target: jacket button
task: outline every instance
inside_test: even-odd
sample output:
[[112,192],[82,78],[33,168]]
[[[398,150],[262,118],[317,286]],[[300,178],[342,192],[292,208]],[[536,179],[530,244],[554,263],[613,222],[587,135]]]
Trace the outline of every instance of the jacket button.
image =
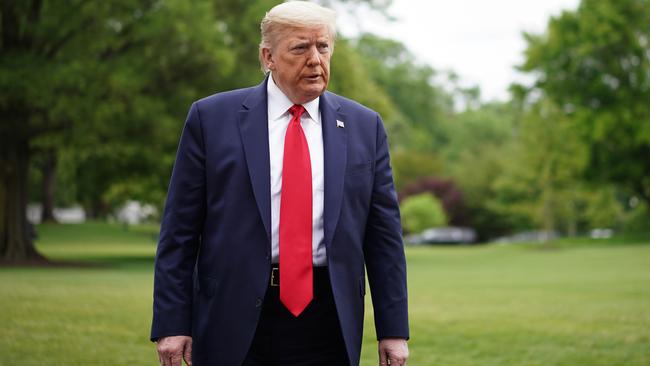
[[262,300],[261,298],[257,298],[256,301],[256,307],[261,307],[262,305]]

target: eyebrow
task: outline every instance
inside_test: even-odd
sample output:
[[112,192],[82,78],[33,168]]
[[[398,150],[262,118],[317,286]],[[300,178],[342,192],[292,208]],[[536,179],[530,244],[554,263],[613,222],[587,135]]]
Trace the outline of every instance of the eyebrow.
[[325,37],[323,38],[317,39],[312,41],[312,39],[308,38],[299,38],[289,45],[289,48],[292,49],[305,46],[312,44],[319,46],[325,45],[330,46],[331,42],[330,38]]

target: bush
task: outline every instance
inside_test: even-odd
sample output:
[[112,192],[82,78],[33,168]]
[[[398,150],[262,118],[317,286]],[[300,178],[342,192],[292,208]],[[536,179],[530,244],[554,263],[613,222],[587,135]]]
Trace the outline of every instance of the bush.
[[400,193],[400,200],[402,201],[411,196],[423,193],[429,193],[439,200],[444,210],[445,215],[448,219],[447,223],[453,226],[472,226],[467,214],[462,193],[453,180],[436,177],[425,177],[406,186]]
[[623,228],[623,232],[626,234],[650,234],[650,209],[647,205],[642,202],[636,202],[633,208],[626,213]]
[[412,233],[417,233],[431,227],[447,226],[448,220],[442,205],[440,201],[435,196],[430,193],[422,193],[405,198],[401,203],[401,207],[402,223],[405,231]]

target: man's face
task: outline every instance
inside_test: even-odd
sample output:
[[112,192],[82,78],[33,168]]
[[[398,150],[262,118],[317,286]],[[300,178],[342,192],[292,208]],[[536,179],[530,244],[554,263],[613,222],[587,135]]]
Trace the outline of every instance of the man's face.
[[332,49],[332,41],[326,25],[312,28],[302,28],[288,27],[274,41],[271,49],[263,48],[263,54],[264,60],[271,71],[274,81],[293,103],[302,104],[310,101],[318,97],[326,90],[329,79],[329,66]]

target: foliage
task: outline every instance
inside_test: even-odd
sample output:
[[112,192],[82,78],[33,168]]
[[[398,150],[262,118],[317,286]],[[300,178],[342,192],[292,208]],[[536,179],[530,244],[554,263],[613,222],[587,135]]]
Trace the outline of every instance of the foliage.
[[507,214],[493,209],[490,204],[496,194],[493,182],[501,176],[505,162],[513,157],[505,151],[516,136],[519,113],[512,103],[493,103],[480,106],[474,109],[469,109],[456,114],[445,120],[442,126],[447,143],[440,149],[445,163],[444,173],[455,181],[462,191],[469,221],[482,240],[502,235],[513,228],[512,223]]
[[585,226],[590,229],[599,228],[611,228],[618,229],[622,226],[624,219],[623,205],[617,200],[616,191],[613,187],[601,186],[597,189],[585,190],[582,200],[577,202],[578,204],[577,215],[579,220],[583,221]]
[[575,125],[567,122],[567,117],[556,108],[554,104],[542,99],[524,112],[517,130],[517,134],[502,151],[510,158],[503,160],[500,166],[500,172],[491,185],[493,196],[488,199],[486,205],[489,209],[507,219],[512,228],[541,228],[549,232],[557,231],[572,235],[599,227],[617,227],[621,224],[623,206],[617,200],[614,187],[601,184],[590,184],[583,180],[583,172],[588,162],[588,147],[580,138]]
[[650,208],[646,203],[634,198],[631,200],[633,203],[628,211],[624,213],[623,228],[623,232],[633,234],[641,233],[647,235],[650,231]]
[[363,34],[355,42],[358,50],[365,60],[364,65],[369,71],[370,77],[383,89],[398,108],[411,129],[408,144],[410,150],[432,150],[443,141],[438,126],[445,114],[450,112],[452,108],[452,101],[450,96],[433,83],[436,72],[429,66],[417,63],[412,53],[402,44],[394,40],[386,39],[370,34]]
[[[88,82],[89,87],[111,86],[100,105],[86,120],[73,137],[76,156],[76,181],[78,185],[78,198],[92,212],[98,210],[97,203],[101,204],[99,215],[109,204],[106,199],[107,192],[116,190],[115,186],[132,185],[135,191],[151,191],[153,195],[135,195],[130,199],[140,199],[161,205],[160,198],[164,193],[184,115],[190,102],[210,92],[218,79],[232,67],[232,56],[218,50],[223,43],[223,35],[211,25],[211,4],[207,2],[191,4],[171,1],[160,6],[150,18],[139,19],[134,35],[120,35],[122,41],[138,45],[130,52],[125,52],[110,62],[102,62],[101,66],[106,67],[105,82],[98,81],[99,75],[94,75],[95,82]],[[89,64],[98,62],[90,59]]]
[[646,0],[583,0],[576,11],[565,12],[549,21],[546,33],[539,35],[526,34],[528,46],[521,69],[536,76],[535,88],[556,105],[577,128],[576,132],[587,142],[589,151],[587,168],[585,172],[588,179],[608,182],[618,185],[650,203],[650,106],[650,28],[650,2]]
[[251,1],[229,0],[211,1],[214,11],[214,16],[207,24],[215,23],[216,27],[222,34],[221,41],[224,47],[218,50],[228,55],[237,62],[233,67],[223,72],[213,85],[210,92],[227,90],[246,87],[259,84],[263,77],[258,58],[258,51],[260,39],[260,22],[266,12],[274,6],[282,2],[281,0],[257,0]]
[[407,186],[416,182],[424,177],[431,176],[438,176],[442,174],[443,170],[443,164],[438,155],[431,153],[402,149],[398,149],[391,157],[391,161],[393,166],[393,173],[396,189],[400,192]]
[[432,194],[427,192],[414,195],[408,197],[403,200],[400,205],[402,224],[405,231],[411,233],[419,233],[428,228],[446,226],[448,221],[444,210],[440,201]]
[[404,200],[411,196],[423,193],[430,193],[441,202],[449,224],[456,226],[467,226],[471,225],[467,216],[464,203],[463,194],[452,180],[443,179],[435,177],[425,177],[408,185],[400,193],[401,200]]
[[98,2],[49,0],[25,2],[4,1],[1,9],[2,35],[0,66],[0,113],[2,117],[0,140],[2,165],[8,167],[0,185],[0,197],[6,197],[6,204],[0,198],[0,218],[9,217],[8,223],[0,223],[0,256],[16,258],[29,256],[10,248],[27,248],[29,239],[19,233],[25,227],[24,210],[26,195],[17,191],[28,186],[29,157],[37,157],[43,152],[73,151],[76,160],[67,175],[75,175],[77,200],[83,203],[91,215],[105,212],[108,205],[103,195],[114,185],[126,182],[162,192],[166,187],[164,176],[168,176],[183,117],[190,101],[209,91],[221,73],[228,72],[234,61],[224,49],[222,33],[214,26],[211,2],[207,0],[190,3],[178,0],[160,2],[147,0]]
[[586,163],[586,154],[584,145],[576,137],[571,125],[566,123],[565,118],[552,104],[541,101],[522,117],[517,136],[507,148],[508,159],[504,161],[503,170],[493,183],[496,195],[491,202],[492,209],[508,216],[517,227],[541,227],[548,232],[557,230],[560,222],[570,222],[574,220],[573,197],[577,187],[580,175]]
[[339,39],[336,44],[332,60],[329,90],[355,100],[375,110],[381,115],[390,138],[391,149],[406,144],[408,139],[407,132],[409,127],[401,117],[398,109],[390,99],[384,89],[374,82],[364,64],[364,60],[360,53],[345,39]]
[[[536,228],[553,229],[572,234],[603,226],[619,228],[648,227],[644,207],[649,207],[650,146],[650,7],[647,0],[584,0],[578,9],[550,19],[546,34],[525,35],[528,46],[521,69],[537,77],[533,89],[515,85],[511,102],[481,104],[479,88],[462,88],[452,69],[445,74],[422,63],[400,42],[364,33],[353,39],[338,38],[333,57],[330,90],[363,103],[381,114],[388,132],[396,186],[402,197],[429,191],[441,201],[452,225],[472,225],[483,240],[512,231]],[[0,250],[9,231],[25,236],[24,222],[17,222],[28,195],[38,201],[47,174],[41,170],[52,154],[56,155],[56,204],[82,203],[90,216],[103,216],[126,200],[135,199],[162,207],[178,139],[190,102],[215,92],[258,84],[263,77],[258,65],[259,21],[267,10],[282,0],[113,1],[109,2],[37,0],[24,2],[4,1],[1,8],[0,101]],[[340,11],[381,13],[388,17],[389,0],[320,0]],[[628,202],[641,201],[637,210]]]

